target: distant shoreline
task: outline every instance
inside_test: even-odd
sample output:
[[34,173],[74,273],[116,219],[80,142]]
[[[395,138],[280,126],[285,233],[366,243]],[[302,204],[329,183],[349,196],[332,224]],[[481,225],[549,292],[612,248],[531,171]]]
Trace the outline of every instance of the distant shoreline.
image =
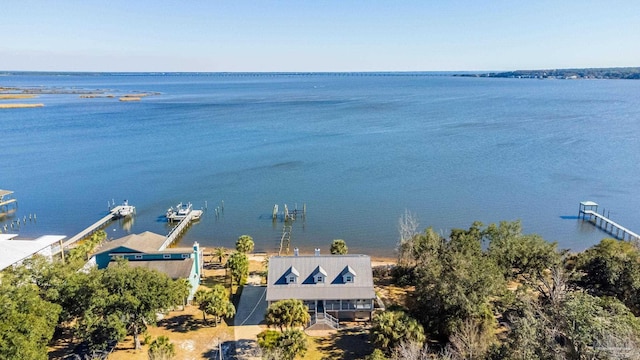
[[640,67],[611,67],[607,68],[576,68],[554,69],[540,69],[505,71],[484,71],[480,70],[466,71],[449,70],[445,71],[323,71],[276,71],[272,72],[266,71],[244,71],[230,72],[226,71],[214,72],[201,72],[197,71],[189,72],[172,71],[162,72],[132,72],[84,71],[80,72],[66,71],[55,72],[49,71],[22,71],[0,70],[0,76],[18,76],[22,75],[35,76],[196,76],[221,76],[244,77],[267,76],[396,76],[443,76],[466,77],[508,78],[565,79],[640,79]]
[[495,72],[472,74],[461,74],[453,76],[471,77],[502,78],[535,79],[607,79],[636,80],[640,79],[640,67],[629,67],[625,68],[594,68],[572,69],[554,69],[532,70],[521,70],[505,72]]

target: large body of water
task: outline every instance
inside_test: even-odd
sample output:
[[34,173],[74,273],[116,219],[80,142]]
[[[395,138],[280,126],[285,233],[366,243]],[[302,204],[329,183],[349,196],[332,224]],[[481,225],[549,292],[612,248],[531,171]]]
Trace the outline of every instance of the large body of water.
[[[607,80],[579,81],[467,78],[418,74],[292,74],[56,75],[25,74],[0,76],[0,86],[43,87],[50,89],[99,89],[116,94],[141,91],[161,93],[138,102],[120,102],[115,98],[82,99],[76,94],[53,94],[22,101],[44,103],[44,108],[0,110],[0,188],[13,190],[20,203],[16,213],[0,220],[0,226],[36,212],[38,221],[22,225],[19,232],[24,238],[50,234],[74,235],[106,214],[108,201],[126,199],[138,208],[134,222],[114,222],[106,229],[112,238],[148,230],[163,234],[170,229],[161,217],[169,206],[190,200],[197,209],[209,205],[204,217],[182,238],[185,245],[199,240],[203,245],[232,247],[239,234],[253,235],[257,251],[272,251],[280,237],[283,223],[272,223],[270,216],[274,204],[308,208],[305,221],[298,220],[293,229],[293,247],[327,250],[332,239],[345,238],[351,251],[392,256],[398,238],[397,223],[406,208],[420,219],[421,229],[430,226],[447,234],[451,228],[467,228],[475,219],[485,223],[521,219],[526,233],[537,233],[567,249],[582,250],[608,235],[575,219],[580,201],[593,200],[605,207],[615,221],[640,232],[640,219],[637,212],[640,193],[640,81]],[[214,209],[224,201],[224,213],[217,218]]]

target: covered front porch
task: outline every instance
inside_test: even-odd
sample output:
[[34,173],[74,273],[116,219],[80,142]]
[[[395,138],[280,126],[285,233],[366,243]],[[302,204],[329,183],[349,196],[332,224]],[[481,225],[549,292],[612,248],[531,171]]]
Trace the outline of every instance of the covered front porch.
[[361,319],[366,319],[371,320],[372,312],[374,308],[373,299],[361,299],[343,300],[307,300],[303,301],[311,314],[329,314],[338,319],[346,319],[350,320]]

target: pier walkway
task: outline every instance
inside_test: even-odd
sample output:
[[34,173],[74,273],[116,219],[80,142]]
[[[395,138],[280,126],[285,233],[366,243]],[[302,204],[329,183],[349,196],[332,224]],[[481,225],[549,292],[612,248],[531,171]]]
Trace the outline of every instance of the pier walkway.
[[160,252],[165,249],[177,239],[184,230],[188,227],[192,220],[196,220],[200,218],[203,213],[203,210],[191,210],[169,233],[166,238],[165,242],[164,242],[159,249]]
[[585,201],[580,203],[579,214],[579,218],[586,220],[610,234],[621,240],[640,240],[640,235],[635,233],[605,216],[603,209],[603,214],[598,214],[597,212],[598,204],[592,201]]
[[95,231],[101,228],[106,224],[117,217],[120,212],[125,206],[117,206],[110,210],[109,214],[99,220],[90,226],[71,238],[62,244],[62,249],[66,248],[69,246],[86,237]]

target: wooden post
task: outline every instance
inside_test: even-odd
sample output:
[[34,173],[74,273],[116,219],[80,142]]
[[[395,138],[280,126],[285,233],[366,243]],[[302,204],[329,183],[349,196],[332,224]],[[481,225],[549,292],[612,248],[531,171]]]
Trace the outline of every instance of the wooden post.
[[63,265],[65,263],[65,259],[64,250],[62,239],[61,238],[59,242],[61,254],[62,260]]

